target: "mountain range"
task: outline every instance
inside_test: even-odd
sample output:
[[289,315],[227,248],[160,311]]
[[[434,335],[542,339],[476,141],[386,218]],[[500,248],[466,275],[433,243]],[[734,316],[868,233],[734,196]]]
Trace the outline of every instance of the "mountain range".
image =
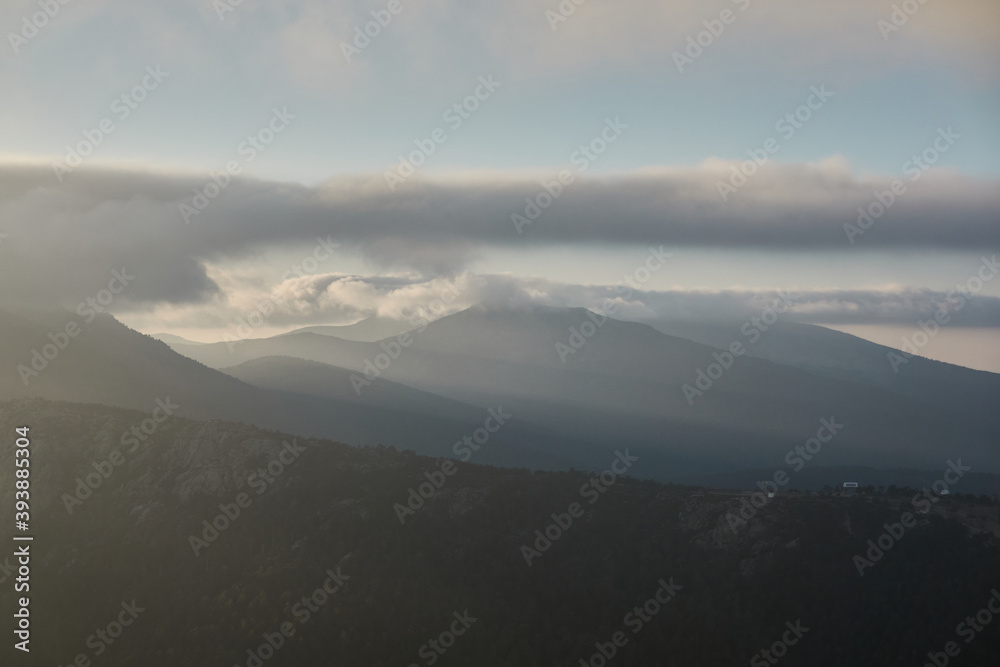
[[[299,331],[269,338],[196,345],[166,336],[167,343],[133,331],[106,315],[79,324],[80,331],[36,374],[22,377],[33,356],[77,318],[67,311],[6,312],[2,319],[0,399],[37,397],[151,410],[156,399],[169,396],[187,417],[236,421],[354,444],[385,444],[438,457],[467,451],[457,443],[482,427],[492,409],[511,416],[475,453],[478,462],[538,469],[598,469],[613,450],[628,445],[642,460],[634,475],[668,481],[760,470],[797,470],[789,461],[797,460],[811,470],[799,482],[811,486],[842,481],[845,467],[939,471],[956,458],[989,478],[1000,471],[996,442],[997,414],[989,408],[1000,395],[1000,376],[914,357],[893,373],[881,346],[819,327],[794,324],[773,327],[752,341],[735,326],[722,323],[636,323],[607,318],[583,309],[475,307],[378,341],[364,339],[395,327],[386,320],[352,328],[359,340],[345,340],[331,332]],[[805,457],[793,452],[807,446],[818,451]],[[734,342],[742,342],[743,355],[728,352]]]

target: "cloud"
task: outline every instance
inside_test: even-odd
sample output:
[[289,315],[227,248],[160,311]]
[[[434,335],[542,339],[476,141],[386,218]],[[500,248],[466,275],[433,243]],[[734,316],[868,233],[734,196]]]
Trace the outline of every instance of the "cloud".
[[617,318],[641,321],[667,320],[696,322],[705,321],[739,322],[761,313],[783,295],[789,296],[794,305],[782,319],[815,324],[899,324],[913,326],[920,320],[932,319],[940,309],[950,316],[949,325],[971,327],[1000,327],[1000,298],[970,293],[964,284],[950,292],[899,286],[871,289],[840,290],[836,289],[795,290],[737,289],[715,290],[689,289],[655,290],[634,290],[624,294],[613,285],[574,285],[537,279],[506,276],[482,276],[477,293],[504,297],[483,300],[497,307],[520,307],[536,305],[559,307],[586,307],[601,313],[608,299],[615,300]]
[[[707,29],[705,22],[718,22],[722,10],[731,11],[730,25],[716,26],[717,37],[708,41],[709,48],[757,65],[766,62],[779,71],[814,76],[826,66],[874,77],[890,69],[927,61],[946,62],[960,70],[963,77],[994,77],[998,51],[995,27],[1000,18],[1000,9],[991,0],[960,0],[944,3],[919,3],[919,9],[885,39],[877,21],[889,20],[898,2],[861,0],[826,2],[791,0],[736,0],[711,3],[688,0],[666,3],[644,0],[587,0],[570,13],[558,8],[576,6],[571,2],[519,0],[494,7],[486,39],[497,59],[507,60],[525,71],[591,67],[613,64],[635,65],[644,62],[662,62],[674,74],[673,53],[687,48],[688,39]],[[566,21],[548,21],[546,10],[565,16]]]
[[[379,31],[371,47],[348,63],[339,45],[353,42],[356,28],[374,20],[371,11],[384,12],[388,0],[245,0],[220,18],[215,4],[197,0],[176,0],[167,7],[152,0],[118,3],[105,0],[66,5],[45,34],[54,41],[66,32],[115,28],[108,38],[131,49],[133,60],[182,59],[227,75],[240,68],[255,78],[265,75],[278,82],[291,81],[340,96],[346,88],[363,91],[371,85],[371,70],[438,76],[459,67],[501,72],[510,79],[546,78],[607,67],[661,66],[666,74],[677,76],[672,56],[727,9],[735,18],[710,45],[710,51],[759,71],[763,66],[791,76],[834,81],[843,77],[878,79],[890,70],[929,64],[947,66],[951,76],[970,81],[996,81],[1000,41],[996,40],[1000,9],[995,0],[903,1],[840,0],[833,2],[790,0],[677,1],[635,0],[515,0],[500,3],[481,0],[401,0],[401,12]],[[0,23],[18,29],[23,19],[39,11],[35,0],[13,0],[0,6]],[[886,38],[877,21],[890,19],[896,5],[920,7]],[[700,76],[713,76],[712,67],[700,67]]]
[[[1000,298],[957,292],[953,294],[926,289],[900,287],[888,289],[784,291],[792,297],[794,304],[785,318],[791,321],[819,324],[898,324],[914,326],[918,321],[932,319],[940,310],[949,315],[949,326],[1000,327]],[[718,292],[688,291],[654,292],[643,295],[642,302],[660,318],[696,321],[707,320],[745,320],[772,305],[778,297],[776,291],[756,290],[727,290]]]
[[413,322],[413,316],[433,320],[477,305],[491,309],[520,309],[538,307],[584,307],[603,313],[610,299],[615,303],[614,318],[634,321],[717,322],[737,325],[769,308],[783,295],[790,297],[794,305],[782,320],[825,325],[898,325],[913,327],[943,311],[950,327],[1000,327],[1000,298],[959,291],[950,292],[895,286],[873,289],[768,290],[764,289],[738,289],[716,290],[688,289],[622,291],[615,285],[576,285],[529,277],[462,273],[445,278],[410,275],[356,275],[333,273],[290,278],[271,288],[243,285],[208,303],[158,307],[146,313],[128,314],[126,321],[140,328],[219,331],[232,329],[235,323],[253,311],[268,312],[266,335],[312,324],[349,324],[372,316]]
[[726,203],[720,200],[716,184],[730,174],[731,164],[715,160],[694,168],[648,169],[611,178],[579,178],[518,234],[511,215],[535,215],[528,200],[545,202],[539,179],[501,174],[411,180],[392,193],[379,176],[338,179],[318,188],[237,178],[187,225],[179,210],[208,180],[203,176],[81,168],[59,184],[48,167],[13,165],[0,166],[0,229],[9,234],[0,275],[29,299],[51,298],[99,285],[113,268],[142,267],[142,276],[129,291],[126,301],[179,303],[207,298],[219,289],[205,270],[205,264],[246,255],[261,248],[310,244],[327,235],[390,269],[442,274],[458,271],[485,246],[570,246],[588,244],[693,246],[846,252],[905,249],[974,250],[997,247],[1000,236],[1000,196],[995,183],[945,171],[926,171],[852,246],[843,226],[857,222],[858,208],[871,206],[875,192],[889,189],[890,178],[856,178],[841,160],[813,164],[766,165]]
[[465,309],[477,303],[486,281],[482,278],[465,273],[448,278],[438,277],[429,279],[399,276],[362,276],[333,274],[293,279],[271,291],[280,302],[278,324],[281,316],[290,313],[309,316],[314,321],[345,323],[368,317],[380,317],[403,320],[416,316],[433,319]]
[[[358,275],[332,273],[289,278],[271,287],[219,280],[228,287],[226,293],[201,304],[163,305],[126,313],[126,321],[139,328],[176,329],[232,330],[238,322],[253,312],[266,314],[266,326],[260,329],[259,335],[271,334],[297,327],[318,324],[341,325],[372,317],[378,317],[410,322],[417,318],[433,320],[490,300],[488,296],[496,290],[489,278],[462,273],[453,276],[428,278],[412,275]],[[501,278],[500,283],[510,282]]]
[[[709,3],[687,0],[666,3],[653,0],[514,0],[502,3],[464,0],[402,0],[402,11],[377,35],[378,47],[356,59],[364,63],[389,53],[388,64],[431,74],[457,63],[477,62],[479,67],[498,68],[514,79],[545,77],[609,66],[625,67],[662,62],[666,70],[675,74],[672,54],[687,47],[687,37],[696,35],[728,8],[735,18],[714,41],[711,49],[786,72],[814,77],[823,70],[875,77],[889,69],[912,66],[916,62],[948,63],[961,78],[995,78],[998,49],[995,27],[1000,19],[1000,8],[991,0],[957,0],[919,4],[919,10],[886,39],[876,23],[891,18],[894,1],[847,0],[827,2],[792,0],[737,0]],[[368,0],[339,3],[335,11],[323,0],[282,1],[275,5],[247,2],[240,20],[260,31],[258,49],[273,50],[292,77],[309,77],[319,87],[329,86],[331,72],[344,71],[346,63],[337,44],[352,41],[354,28],[374,19],[369,12],[383,10],[388,3]],[[328,44],[326,50],[304,49],[305,36],[311,44]],[[266,22],[252,22],[254,13],[267,17]],[[264,30],[271,29],[279,38],[271,39]]]
[[18,291],[3,296],[31,301],[78,300],[106,282],[112,269],[133,268],[140,276],[122,298],[122,303],[179,303],[204,301],[220,291],[205,267],[269,248],[301,246],[328,237],[366,256],[385,270],[447,275],[459,271],[485,247],[573,247],[581,244],[689,246],[849,252],[904,249],[973,250],[996,247],[1000,238],[1000,195],[995,184],[946,171],[926,171],[853,246],[843,231],[873,199],[873,192],[889,188],[889,178],[856,178],[842,162],[833,160],[817,164],[766,166],[726,204],[720,200],[715,183],[729,174],[729,163],[713,162],[691,169],[649,169],[612,178],[576,180],[519,235],[510,216],[525,215],[526,199],[538,201],[539,180],[496,173],[490,177],[413,180],[392,193],[379,176],[333,180],[321,188],[237,178],[187,225],[178,208],[208,181],[202,176],[82,168],[59,183],[45,166],[0,165],[0,230],[8,234],[0,276],[6,285],[19,285]]

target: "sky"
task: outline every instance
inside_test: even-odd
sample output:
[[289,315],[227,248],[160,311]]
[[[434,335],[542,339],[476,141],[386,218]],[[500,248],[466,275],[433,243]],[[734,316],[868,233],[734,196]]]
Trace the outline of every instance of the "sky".
[[371,1],[211,0],[7,0],[0,8],[0,270],[5,302],[75,306],[103,290],[115,269],[135,276],[106,308],[135,329],[216,341],[255,311],[271,310],[252,335],[267,335],[309,324],[343,324],[376,314],[402,317],[424,308],[458,279],[468,286],[447,312],[482,301],[599,307],[609,290],[643,266],[653,247],[671,258],[638,284],[622,311],[635,319],[749,317],[780,289],[799,295],[789,318],[832,327],[897,347],[939,312],[947,319],[920,354],[1000,373],[1000,279],[990,273],[1000,241],[1000,4],[983,0],[847,0],[599,1],[378,0]]

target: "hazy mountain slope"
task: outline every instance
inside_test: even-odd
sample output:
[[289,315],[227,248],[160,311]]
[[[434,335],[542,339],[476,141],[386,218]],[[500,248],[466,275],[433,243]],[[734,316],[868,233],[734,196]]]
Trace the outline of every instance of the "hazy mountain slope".
[[481,418],[482,409],[475,406],[414,389],[388,380],[376,383],[357,392],[352,386],[350,380],[351,371],[321,363],[293,357],[262,357],[235,366],[222,368],[221,372],[258,387],[310,395],[358,405],[379,406],[396,410],[469,423]]
[[[985,372],[916,356],[894,369],[888,358],[889,353],[898,351],[851,335],[814,325],[779,321],[747,349],[750,356],[794,367],[813,373],[875,386],[938,407],[944,407],[957,412],[975,415],[977,419],[990,419],[1000,425],[1000,414],[994,409],[1000,398],[1000,374]],[[743,339],[739,332],[741,323],[699,323],[668,321],[650,321],[649,325],[664,333],[724,349],[734,340]]]
[[[316,362],[289,357],[263,357],[221,371],[255,386],[332,402],[340,411],[338,420],[351,422],[367,411],[374,423],[367,426],[369,432],[384,434],[377,442],[449,457],[473,456],[477,462],[523,467],[557,469],[602,465],[609,454],[607,442],[585,437],[573,440],[528,422],[519,414],[510,416],[482,447],[470,453],[470,446],[466,444],[455,451],[456,443],[483,426],[490,414],[489,410],[510,412],[502,403],[488,404],[487,409],[411,388],[388,380],[381,380],[356,392],[350,382],[351,371]],[[667,478],[678,465],[662,453],[656,465],[643,469],[643,476]]]
[[807,373],[795,368],[745,356],[737,358],[703,396],[685,397],[683,385],[697,386],[698,373],[716,362],[717,349],[688,340],[663,334],[646,325],[608,319],[573,352],[564,352],[564,364],[556,344],[570,345],[572,332],[592,320],[583,309],[486,310],[473,308],[442,319],[412,333],[409,346],[398,346],[393,338],[371,345],[310,334],[177,349],[207,363],[279,354],[315,360],[359,371],[381,357],[380,377],[480,406],[501,402],[523,418],[568,437],[627,442],[651,452],[668,452],[687,461],[739,467],[780,466],[787,451],[815,434],[821,418],[833,417],[849,426],[824,453],[822,465],[910,466],[936,468],[949,457],[964,456],[985,470],[1000,470],[1000,459],[987,421],[924,405],[877,387]]
[[255,359],[271,356],[284,356],[300,358],[346,368],[360,368],[366,355],[370,354],[373,347],[370,343],[343,340],[332,336],[306,332],[302,333],[291,333],[268,338],[197,345],[171,345],[172,349],[183,355],[216,369],[233,366]]
[[[108,315],[99,315],[89,323],[67,311],[50,310],[30,312],[4,311],[0,319],[0,399],[34,396],[55,400],[84,401],[151,411],[155,400],[169,398],[189,416],[241,420],[249,414],[265,421],[275,418],[280,407],[260,390],[177,354],[164,343],[129,329]],[[71,338],[62,334],[65,347],[50,360],[36,361],[40,369],[22,381],[21,371],[32,366],[33,350],[41,352],[46,345],[50,353],[57,348],[48,335],[59,339],[68,322],[79,324],[79,334]]]
[[[29,663],[6,642],[0,649],[0,664],[69,665],[79,653],[104,666],[259,665],[247,658],[288,622],[295,633],[258,664],[276,667],[330,664],[373,667],[427,663],[427,644],[466,611],[475,620],[437,662],[442,665],[545,667],[588,658],[620,628],[629,638],[613,664],[648,667],[675,664],[723,667],[745,663],[799,620],[808,631],[781,663],[814,667],[871,664],[906,667],[953,638],[955,623],[983,607],[996,584],[997,539],[984,531],[997,525],[997,507],[955,498],[933,507],[861,578],[852,559],[911,507],[907,497],[776,499],[735,531],[725,515],[739,512],[745,497],[704,494],[695,489],[619,478],[592,505],[579,493],[589,473],[540,474],[460,463],[455,474],[401,525],[395,509],[441,462],[405,453],[288,436],[241,424],[173,419],[121,463],[69,515],[63,498],[118,447],[118,436],[149,413],[95,406],[22,400],[0,404],[0,433],[30,424],[32,476],[31,616],[34,632]],[[585,509],[528,567],[522,549],[574,500]],[[1000,657],[1000,625],[994,622],[962,650],[963,664],[994,665]],[[633,634],[622,618],[657,593],[662,579],[681,588]],[[0,515],[12,516],[13,447],[0,447]],[[95,635],[132,603],[142,612],[112,643],[98,643]],[[332,573],[340,578],[309,606],[300,600],[322,587]],[[15,609],[13,586],[0,586],[0,608]],[[284,449],[286,461],[264,482],[260,471],[273,465]],[[10,554],[0,557],[3,577],[16,565]],[[10,545],[11,523],[3,522],[0,537]]]
[[176,335],[167,333],[160,333],[158,334],[152,334],[151,337],[166,343],[169,345],[202,345],[206,343],[196,341],[192,341]]
[[[81,326],[80,330],[37,376],[29,376],[27,385],[19,378],[18,365],[31,366],[32,350],[49,343],[48,333],[62,331],[68,320],[80,320],[64,310],[27,313],[4,312],[0,322],[0,400],[27,397],[94,403],[152,411],[158,399],[175,406],[177,414],[193,418],[234,420],[309,436],[336,438],[351,444],[385,444],[436,455],[451,455],[453,443],[482,425],[488,412],[415,392],[402,387],[381,387],[361,400],[351,392],[311,394],[256,387],[173,352],[166,344],[131,330],[107,315]],[[592,457],[585,442],[580,445],[580,457],[563,458],[568,446],[550,434],[524,425],[515,417],[498,443],[508,439],[507,446],[483,449],[481,460],[540,467],[567,467]]]
[[332,336],[345,340],[365,342],[375,342],[415,328],[406,321],[382,317],[370,317],[350,325],[325,325],[303,327],[292,331],[284,335],[292,335],[300,333],[311,333]]
[[[849,425],[822,463],[833,465],[880,459],[876,465],[907,465],[918,459],[939,461],[961,453],[996,472],[1000,456],[988,422],[920,405],[879,389],[831,378],[824,378],[757,359],[739,357],[704,396],[695,397],[693,407],[683,397],[682,384],[695,385],[697,371],[716,361],[710,348],[674,337],[665,336],[645,325],[608,320],[562,365],[555,344],[569,342],[571,327],[579,331],[590,319],[585,310],[542,309],[496,312],[471,309],[433,323],[413,344],[414,351],[424,351],[453,360],[441,384],[453,383],[463,364],[473,367],[462,378],[474,385],[489,372],[479,359],[486,357],[496,363],[490,384],[516,393],[518,378],[545,378],[538,382],[524,381],[536,395],[547,392],[552,399],[591,408],[613,409],[676,422],[694,422],[784,441],[797,432],[796,445],[812,434],[819,415],[835,415]],[[419,373],[409,375],[405,354],[385,374],[416,385]],[[446,394],[443,385],[431,389]],[[547,366],[557,372],[545,374]]]

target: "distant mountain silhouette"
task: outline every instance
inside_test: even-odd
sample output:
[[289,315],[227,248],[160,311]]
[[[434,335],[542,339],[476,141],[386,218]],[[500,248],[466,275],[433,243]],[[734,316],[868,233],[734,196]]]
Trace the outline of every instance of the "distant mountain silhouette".
[[[918,356],[906,357],[906,363],[897,363],[895,371],[887,356],[891,353],[902,356],[899,351],[852,335],[814,325],[790,322],[777,322],[753,345],[748,347],[748,355],[817,374],[874,386],[914,399],[935,407],[944,407],[1000,426],[1000,412],[995,409],[1000,397],[1000,374],[971,369]],[[677,321],[650,321],[649,325],[664,333],[724,349],[733,341],[741,338],[739,331],[741,323],[696,323]]]
[[173,334],[165,333],[160,333],[150,336],[153,338],[169,344],[194,345],[201,345],[206,343],[190,340]]
[[[438,456],[455,456],[454,444],[482,426],[490,408],[507,407],[500,404],[479,407],[384,381],[356,393],[349,382],[350,371],[290,358],[261,359],[221,372],[175,352],[163,342],[130,329],[107,314],[86,323],[69,311],[49,310],[28,312],[3,311],[0,321],[0,400],[30,397],[100,404],[150,411],[160,399],[180,406],[178,413],[189,418],[230,420],[310,436],[331,438],[354,445],[382,444]],[[605,452],[587,440],[573,441],[515,416],[475,456],[479,462],[542,468],[566,468],[576,465],[601,465]],[[77,336],[59,335],[71,321],[79,326]],[[216,349],[216,345],[184,345],[193,349]],[[38,372],[32,366],[33,350],[39,353]],[[301,334],[330,342],[337,339],[311,334]],[[58,350],[49,333],[66,346]],[[45,359],[42,349],[48,352],[55,352],[52,359]]]
[[324,325],[303,327],[284,334],[312,333],[337,337],[345,340],[367,342],[374,342],[413,329],[412,325],[406,321],[383,317],[370,317],[350,325]]
[[[438,320],[409,334],[404,346],[392,338],[372,344],[307,333],[205,346],[174,346],[179,352],[217,367],[273,355],[292,356],[352,369],[359,378],[366,367],[376,383],[385,379],[479,406],[502,403],[524,419],[562,435],[598,443],[626,442],[648,453],[650,475],[658,478],[764,466],[783,467],[785,453],[815,434],[821,418],[833,417],[847,425],[834,444],[825,448],[817,464],[938,469],[948,458],[963,456],[983,472],[998,472],[1000,461],[991,428],[992,415],[952,410],[950,404],[933,406],[891,389],[747,356],[721,359],[729,365],[702,395],[686,397],[684,387],[706,387],[710,365],[719,363],[720,350],[635,323],[601,318],[583,309],[470,309]],[[970,373],[970,392],[995,379],[992,374]],[[933,375],[912,382],[934,383]],[[373,368],[376,360],[386,365],[383,371]],[[923,388],[922,395],[933,395],[934,388]]]

